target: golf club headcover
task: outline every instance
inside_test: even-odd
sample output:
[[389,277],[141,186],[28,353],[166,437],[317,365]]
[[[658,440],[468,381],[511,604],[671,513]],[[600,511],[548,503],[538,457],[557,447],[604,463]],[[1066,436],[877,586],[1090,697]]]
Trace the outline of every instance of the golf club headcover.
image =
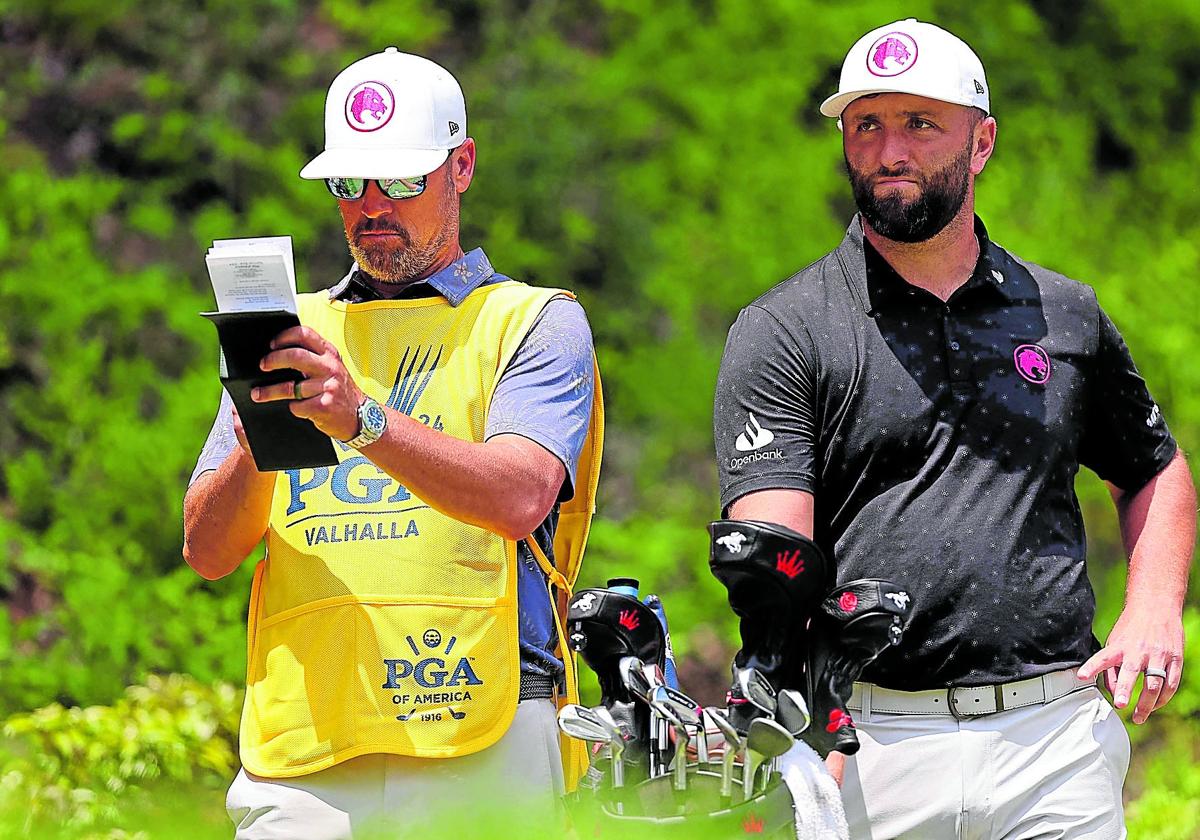
[[[808,620],[829,584],[832,570],[821,550],[808,538],[782,525],[748,520],[721,520],[710,523],[710,571],[726,586],[730,606],[740,619],[741,648],[733,662],[739,668],[756,668],[777,690],[783,687],[788,674],[800,670],[788,661],[803,655],[803,639]],[[736,684],[730,694],[730,712],[736,724],[748,725],[749,720],[741,720],[741,699]]]
[[629,702],[633,700],[621,681],[618,666],[621,657],[637,656],[647,664],[663,666],[665,655],[665,636],[662,626],[654,612],[647,606],[633,597],[606,589],[585,589],[577,593],[570,601],[567,618],[568,645],[581,654],[586,664],[597,674],[602,693],[602,703],[611,709],[614,701]]
[[912,613],[912,599],[904,588],[891,581],[879,579],[859,579],[835,588],[821,603],[810,628],[806,674],[806,694],[812,717],[811,726],[800,737],[823,758],[835,750],[851,756],[858,751],[859,744],[852,719],[846,707],[853,689],[853,683],[867,666],[889,647],[899,644]]

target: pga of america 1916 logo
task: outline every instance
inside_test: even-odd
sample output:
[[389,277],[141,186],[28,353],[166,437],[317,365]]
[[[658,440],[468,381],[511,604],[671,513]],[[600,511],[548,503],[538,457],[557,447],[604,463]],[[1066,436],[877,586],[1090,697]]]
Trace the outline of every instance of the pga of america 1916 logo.
[[[466,717],[467,711],[455,707],[472,701],[471,688],[484,685],[484,681],[476,673],[469,656],[451,657],[458,638],[451,635],[447,641],[437,628],[429,628],[422,634],[420,646],[411,634],[405,638],[413,654],[411,658],[384,659],[385,680],[382,689],[398,692],[392,696],[392,704],[400,706],[411,706],[410,710],[396,716],[399,721],[435,722],[443,719],[443,711],[456,721]],[[428,708],[418,711],[423,706]]]

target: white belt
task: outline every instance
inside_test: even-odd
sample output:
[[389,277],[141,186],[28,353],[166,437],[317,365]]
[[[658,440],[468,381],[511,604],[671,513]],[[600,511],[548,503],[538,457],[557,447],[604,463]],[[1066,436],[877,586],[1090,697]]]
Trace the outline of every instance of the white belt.
[[955,687],[911,692],[888,689],[869,683],[855,682],[853,693],[847,705],[848,710],[864,713],[868,721],[870,713],[951,715],[956,718],[983,715],[1050,702],[1074,692],[1095,686],[1094,681],[1082,682],[1078,679],[1076,667],[1028,679],[1003,684],[966,687]]

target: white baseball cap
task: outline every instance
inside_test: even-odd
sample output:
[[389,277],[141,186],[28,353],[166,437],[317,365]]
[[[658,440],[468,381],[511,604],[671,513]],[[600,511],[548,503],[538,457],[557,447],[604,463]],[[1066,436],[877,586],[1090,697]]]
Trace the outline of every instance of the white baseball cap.
[[894,92],[911,94],[961,105],[977,107],[990,114],[988,87],[981,61],[971,48],[959,38],[938,26],[911,18],[880,27],[861,37],[849,51],[843,63],[838,92],[823,102],[819,110],[827,117],[840,118],[843,110],[854,100],[865,95]]
[[319,179],[330,177],[399,178],[425,175],[441,166],[448,156],[448,151],[462,144],[467,135],[465,99],[457,81],[448,71],[428,59],[391,48],[357,61],[343,70],[330,85],[325,106],[325,150],[301,170],[300,178]]

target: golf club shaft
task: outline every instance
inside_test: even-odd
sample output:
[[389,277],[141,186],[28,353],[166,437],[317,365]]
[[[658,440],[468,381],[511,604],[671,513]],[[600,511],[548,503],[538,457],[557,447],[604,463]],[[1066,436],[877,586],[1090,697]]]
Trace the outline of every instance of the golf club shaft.
[[687,749],[689,741],[688,728],[682,724],[674,729],[677,736],[675,748],[674,779],[674,786],[677,791],[687,791]]

